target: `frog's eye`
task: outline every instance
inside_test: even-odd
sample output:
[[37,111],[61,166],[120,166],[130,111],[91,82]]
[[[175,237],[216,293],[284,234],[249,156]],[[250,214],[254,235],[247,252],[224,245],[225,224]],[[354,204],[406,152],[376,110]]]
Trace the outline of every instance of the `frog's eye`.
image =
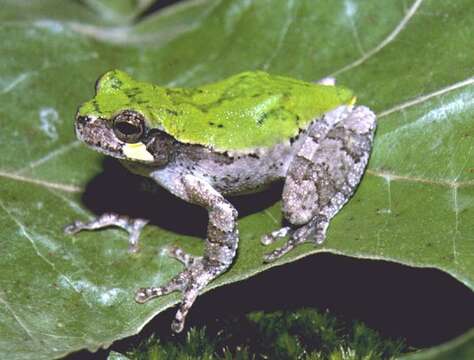
[[136,143],[140,141],[145,132],[145,128],[144,119],[142,115],[136,112],[128,110],[125,110],[118,114],[113,120],[113,130],[116,136],[121,140],[127,143]]

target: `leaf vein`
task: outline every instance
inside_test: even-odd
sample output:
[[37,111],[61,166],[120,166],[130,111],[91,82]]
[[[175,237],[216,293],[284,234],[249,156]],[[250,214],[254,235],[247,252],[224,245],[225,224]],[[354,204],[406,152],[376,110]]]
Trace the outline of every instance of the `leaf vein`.
[[68,66],[68,65],[87,61],[98,58],[98,53],[91,53],[81,57],[76,57],[70,61],[66,63],[61,63],[52,65],[50,64],[43,66],[37,70],[26,71],[20,74],[7,85],[2,89],[0,91],[0,96],[8,93],[18,86],[21,83],[29,78],[42,72],[43,71],[51,69],[58,68],[62,66]]
[[0,202],[0,206],[4,211],[16,224],[20,230],[22,235],[30,242],[32,247],[36,253],[39,258],[41,259],[51,267],[53,271],[57,273],[60,277],[64,278],[71,288],[77,293],[81,295],[87,305],[92,309],[92,306],[87,300],[84,296],[81,291],[75,287],[71,279],[70,279],[64,274],[59,271],[54,263],[47,259],[39,250],[37,245],[35,241],[28,232],[24,224],[15,217],[7,208],[1,200]]
[[267,70],[274,59],[282,47],[285,39],[294,20],[294,8],[295,2],[293,1],[288,1],[287,5],[288,13],[290,14],[287,18],[281,31],[276,45],[272,53],[269,57],[267,61],[262,65],[262,70]]
[[279,222],[277,220],[271,213],[268,209],[265,209],[264,212],[275,224],[279,225]]
[[16,313],[12,308],[8,302],[0,296],[0,301],[11,314],[15,320],[25,332],[36,344],[36,345],[41,344],[39,340],[33,336],[33,334],[29,329],[23,322],[23,321]]
[[76,193],[81,192],[84,190],[81,188],[73,185],[65,184],[36,179],[14,174],[0,170],[0,177],[2,177],[18,181],[21,181],[45,187],[59,190],[67,192]]
[[384,117],[394,112],[400,111],[418,104],[422,103],[431,99],[431,98],[439,96],[449,92],[455,90],[474,84],[474,76],[459,82],[453,84],[440,89],[434,92],[424,95],[415,98],[405,102],[397,105],[387,110],[381,112],[376,116],[379,118]]
[[355,12],[355,6],[353,3],[346,0],[345,4],[346,10],[346,14],[349,24],[351,28],[351,31],[355,41],[356,46],[361,55],[363,56],[365,55],[365,51],[362,45],[357,27],[356,26],[353,16]]
[[383,178],[385,179],[390,178],[391,181],[405,181],[409,182],[422,183],[432,185],[437,185],[452,188],[466,187],[474,185],[474,180],[459,181],[455,180],[437,179],[429,179],[421,177],[414,176],[408,175],[397,175],[393,173],[371,169],[367,169],[366,173],[369,175]]
[[24,167],[16,172],[16,174],[20,174],[39,166],[44,164],[52,159],[65,153],[81,144],[80,140],[75,140],[48,153],[40,158],[28,164]]
[[457,264],[457,262],[458,254],[456,241],[459,233],[459,215],[458,194],[458,187],[456,186],[457,187],[453,187],[452,193],[453,199],[453,205],[455,217],[455,221],[454,234],[452,237],[452,243],[453,259],[455,264]]
[[33,72],[27,72],[19,75],[3,88],[0,94],[5,94],[11,91],[19,84],[28,78]]
[[393,41],[402,32],[409,22],[413,17],[421,4],[424,0],[416,0],[413,4],[408,10],[405,15],[399,23],[392,32],[375,47],[370,50],[358,59],[340,69],[333,72],[333,73],[327,76],[333,77],[349,70],[362,64],[379,52],[386,46]]

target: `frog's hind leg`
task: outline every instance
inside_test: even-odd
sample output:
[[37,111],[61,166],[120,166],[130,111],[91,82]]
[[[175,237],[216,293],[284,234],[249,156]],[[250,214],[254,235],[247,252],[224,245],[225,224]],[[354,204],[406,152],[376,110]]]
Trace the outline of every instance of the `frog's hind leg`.
[[263,237],[261,242],[266,245],[272,243],[281,237],[289,236],[289,240],[281,247],[264,256],[264,262],[274,261],[301,243],[308,241],[320,244],[325,240],[326,232],[330,220],[351,197],[363,174],[370,154],[375,126],[375,116],[368,108],[361,106],[354,108],[350,106],[340,106],[312,124],[305,135],[305,137],[288,170],[282,196],[282,210],[286,219],[290,225]]
[[191,175],[186,175],[179,181],[183,184],[185,193],[181,194],[185,200],[204,207],[208,210],[209,218],[207,238],[204,256],[194,256],[187,254],[179,248],[175,247],[168,249],[169,255],[183,263],[185,269],[163,286],[142,288],[137,291],[135,299],[138,303],[143,303],[157,297],[176,291],[182,292],[182,300],[172,324],[173,331],[178,332],[182,331],[186,316],[199,293],[205,286],[222,273],[230,266],[236,254],[238,243],[238,233],[236,221],[237,217],[237,211],[223,196],[208,183]]

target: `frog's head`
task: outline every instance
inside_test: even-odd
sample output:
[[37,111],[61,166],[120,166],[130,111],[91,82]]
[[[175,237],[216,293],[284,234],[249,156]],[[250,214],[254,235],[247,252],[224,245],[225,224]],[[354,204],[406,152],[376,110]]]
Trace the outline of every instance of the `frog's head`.
[[159,123],[153,126],[151,122],[153,114],[150,110],[152,106],[151,101],[154,89],[153,85],[136,81],[122,71],[114,70],[106,73],[96,82],[96,94],[93,99],[81,105],[76,113],[75,129],[77,137],[93,148],[105,154],[121,159],[136,161],[157,165],[164,165],[169,162],[175,140],[160,129]]

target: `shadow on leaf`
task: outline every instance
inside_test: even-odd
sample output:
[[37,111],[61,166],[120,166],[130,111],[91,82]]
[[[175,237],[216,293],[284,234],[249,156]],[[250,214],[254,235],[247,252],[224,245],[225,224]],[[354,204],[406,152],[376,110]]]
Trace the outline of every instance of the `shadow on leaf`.
[[[199,206],[190,204],[176,197],[158,185],[151,179],[133,174],[123,167],[118,161],[106,157],[103,162],[104,171],[91,180],[86,187],[82,200],[86,207],[97,215],[110,212],[126,215],[132,218],[144,218],[150,220],[150,223],[159,227],[179,234],[205,238],[207,225],[207,211]],[[237,209],[241,218],[258,212],[272,205],[280,199],[282,184],[276,183],[266,190],[258,193],[233,197],[229,199]]]

